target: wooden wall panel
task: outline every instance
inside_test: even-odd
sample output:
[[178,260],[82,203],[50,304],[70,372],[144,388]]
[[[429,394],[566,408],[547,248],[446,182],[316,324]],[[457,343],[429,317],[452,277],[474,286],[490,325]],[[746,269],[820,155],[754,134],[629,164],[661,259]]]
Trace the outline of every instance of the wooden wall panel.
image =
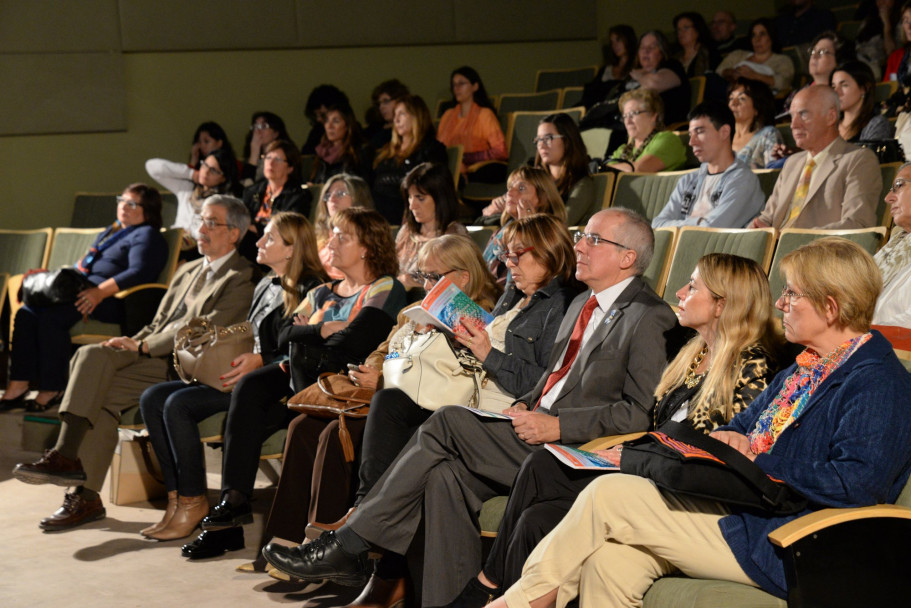
[[456,38],[454,23],[454,6],[459,0],[371,0],[367,6],[362,0],[297,0],[298,27],[300,34],[300,47],[311,47],[398,46],[412,44],[444,44],[454,42]]
[[455,15],[456,38],[460,42],[501,42],[514,41],[591,39],[597,37],[596,6],[594,0],[531,1],[525,0],[457,0]]
[[3,0],[0,4],[0,53],[55,52],[80,52],[120,50],[120,25],[116,0]]

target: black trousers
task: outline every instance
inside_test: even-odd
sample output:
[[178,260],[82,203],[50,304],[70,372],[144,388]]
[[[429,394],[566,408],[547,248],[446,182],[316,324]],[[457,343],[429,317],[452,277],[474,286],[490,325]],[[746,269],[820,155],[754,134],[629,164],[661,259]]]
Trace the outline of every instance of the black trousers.
[[508,503],[495,540],[483,569],[484,574],[503,591],[519,580],[526,560],[535,547],[562,519],[569,510],[579,493],[590,483],[603,473],[596,471],[573,470],[562,464],[546,450],[532,452],[523,463],[510,492]]

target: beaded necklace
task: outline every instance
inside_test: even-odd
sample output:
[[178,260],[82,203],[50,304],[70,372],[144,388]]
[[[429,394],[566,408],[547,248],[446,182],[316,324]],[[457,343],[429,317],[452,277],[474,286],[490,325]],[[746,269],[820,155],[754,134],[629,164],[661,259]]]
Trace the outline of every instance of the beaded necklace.
[[830,374],[840,367],[857,349],[871,338],[872,334],[868,332],[843,343],[823,357],[808,348],[796,357],[797,370],[787,378],[778,394],[760,416],[749,436],[751,450],[755,455],[771,451],[781,432],[800,416],[814,392]]

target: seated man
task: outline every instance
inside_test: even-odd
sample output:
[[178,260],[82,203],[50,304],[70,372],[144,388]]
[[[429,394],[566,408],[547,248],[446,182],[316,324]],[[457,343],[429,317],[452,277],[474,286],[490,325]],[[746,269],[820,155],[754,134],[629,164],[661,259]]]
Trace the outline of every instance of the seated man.
[[846,143],[839,135],[839,103],[837,95],[831,88],[820,85],[812,85],[799,91],[790,105],[791,127],[795,142],[803,151],[788,158],[764,209],[750,224],[753,229],[758,227],[825,229],[853,229],[877,225],[876,210],[882,187],[882,180],[877,158],[872,151]]
[[743,38],[737,38],[735,34],[737,26],[736,18],[732,12],[727,10],[719,10],[713,16],[709,24],[709,27],[716,50],[723,56],[733,50],[749,50],[750,46],[748,42]]
[[254,267],[236,253],[236,246],[249,225],[249,215],[243,203],[234,197],[217,195],[206,199],[202,209],[197,247],[203,258],[185,264],[178,270],[151,323],[134,336],[112,338],[100,344],[82,346],[70,362],[70,378],[60,410],[62,425],[56,446],[35,463],[17,465],[12,474],[24,483],[80,487],[73,493],[67,493],[62,507],[38,525],[47,532],[64,530],[106,517],[106,513],[99,495],[118,440],[117,428],[121,412],[138,404],[140,395],[147,387],[168,380],[175,333],[194,317],[204,317],[221,326],[243,320],[252,300]]
[[654,238],[648,223],[640,215],[625,209],[602,210],[591,218],[575,246],[578,262],[576,277],[591,289],[573,300],[560,327],[548,366],[553,372],[542,377],[533,390],[508,409],[512,421],[483,418],[464,408],[446,406],[421,426],[384,475],[337,532],[327,532],[311,543],[291,548],[271,543],[264,548],[263,556],[282,572],[306,581],[327,578],[343,584],[358,585],[365,580],[366,551],[373,545],[398,554],[406,553],[424,519],[425,536],[422,605],[435,606],[450,602],[459,592],[465,580],[480,568],[481,548],[476,516],[484,500],[507,492],[525,458],[548,442],[579,444],[603,435],[638,431],[648,428],[653,403],[652,392],[669,357],[668,349],[677,345],[679,327],[671,310],[640,278],[652,254]]
[[708,101],[696,106],[689,114],[689,144],[695,155],[702,163],[698,171],[683,176],[678,182],[665,207],[652,222],[653,227],[694,225],[721,228],[743,228],[763,207],[765,200],[759,181],[748,165],[736,158],[731,145],[735,121],[733,114],[726,104],[718,101]]

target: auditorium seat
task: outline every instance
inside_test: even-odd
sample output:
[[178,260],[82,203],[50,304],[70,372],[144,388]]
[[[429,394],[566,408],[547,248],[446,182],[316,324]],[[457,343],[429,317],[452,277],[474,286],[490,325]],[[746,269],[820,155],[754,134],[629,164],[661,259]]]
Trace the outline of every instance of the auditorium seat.
[[537,92],[548,91],[552,89],[559,89],[567,87],[573,87],[585,85],[594,78],[597,73],[598,67],[594,65],[574,68],[552,69],[542,69],[537,71],[534,90]]
[[656,217],[665,206],[679,179],[692,170],[668,171],[656,173],[640,173],[632,172],[619,174],[616,180],[611,206],[631,209],[641,214],[650,222]]

